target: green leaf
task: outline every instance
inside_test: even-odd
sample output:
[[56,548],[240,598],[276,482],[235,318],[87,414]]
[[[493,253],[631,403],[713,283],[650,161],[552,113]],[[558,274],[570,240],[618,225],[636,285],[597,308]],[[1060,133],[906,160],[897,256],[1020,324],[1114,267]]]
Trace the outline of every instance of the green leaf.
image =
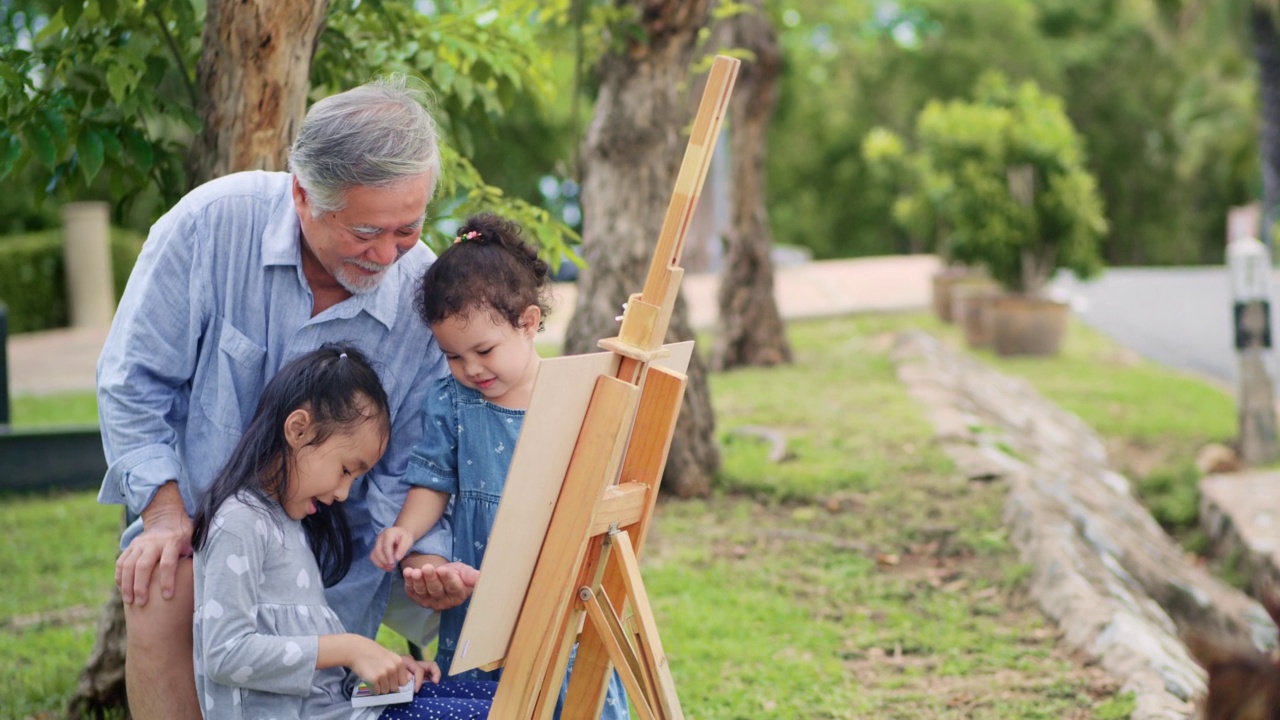
[[56,151],[50,131],[42,125],[31,123],[24,128],[24,136],[35,157],[51,169],[56,165]]
[[45,118],[47,126],[52,133],[58,145],[62,146],[66,144],[68,140],[68,134],[65,119],[62,114],[55,109],[47,106],[42,109],[41,114]]
[[154,156],[152,147],[142,134],[134,128],[126,128],[125,133],[125,140],[129,155],[135,164],[144,174],[149,173],[154,164]]
[[63,0],[61,7],[63,16],[68,27],[74,26],[84,11],[84,0]]
[[123,154],[123,148],[121,142],[114,132],[108,131],[100,133],[100,138],[104,148],[105,156],[112,159],[119,160]]
[[432,77],[436,88],[442,93],[447,93],[453,84],[456,72],[452,65],[445,63],[436,63],[432,69]]
[[115,20],[118,9],[117,0],[98,0],[98,3],[102,20],[110,24]]
[[6,133],[3,137],[4,147],[3,153],[0,153],[0,179],[6,177],[12,170],[21,153],[21,144],[17,139]]
[[43,27],[37,35],[35,45],[42,46],[50,40],[59,36],[68,27],[63,13],[60,8],[49,20],[48,24]]
[[86,183],[91,183],[102,167],[104,162],[104,149],[99,130],[87,130],[81,133],[77,141],[77,153],[81,169],[84,175]]
[[6,62],[0,64],[0,79],[7,85],[15,89],[19,89],[23,88],[25,84],[21,75],[15,70],[12,62],[6,60]]
[[109,67],[106,74],[108,86],[113,100],[118,105],[124,104],[132,84],[132,78],[129,69],[120,64],[114,64]]
[[470,78],[464,76],[457,79],[454,85],[453,90],[457,97],[462,108],[467,108],[475,101],[475,85]]

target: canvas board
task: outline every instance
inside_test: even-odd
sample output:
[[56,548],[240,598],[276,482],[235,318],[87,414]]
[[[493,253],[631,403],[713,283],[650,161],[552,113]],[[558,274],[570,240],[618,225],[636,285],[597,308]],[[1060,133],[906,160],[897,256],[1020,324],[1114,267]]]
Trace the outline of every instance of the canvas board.
[[[451,667],[451,675],[490,664],[504,659],[515,627],[590,400],[596,379],[601,375],[615,376],[621,357],[613,352],[604,352],[542,359],[488,544]],[[664,346],[671,354],[651,364],[679,374],[685,374],[695,343],[689,341]]]

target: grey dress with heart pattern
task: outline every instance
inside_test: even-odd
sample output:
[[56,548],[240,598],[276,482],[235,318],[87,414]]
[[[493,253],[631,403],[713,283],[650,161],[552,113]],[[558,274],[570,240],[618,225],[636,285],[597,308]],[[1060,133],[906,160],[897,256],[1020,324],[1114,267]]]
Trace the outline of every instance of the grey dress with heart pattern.
[[319,635],[345,633],[343,625],[327,604],[320,572],[300,522],[289,518],[277,503],[262,503],[242,494],[226,500],[216,514],[203,547],[195,555],[194,661],[199,699],[205,720],[278,719],[306,718],[320,720],[377,718],[378,710],[350,707],[350,690],[355,681],[345,668],[316,669]]

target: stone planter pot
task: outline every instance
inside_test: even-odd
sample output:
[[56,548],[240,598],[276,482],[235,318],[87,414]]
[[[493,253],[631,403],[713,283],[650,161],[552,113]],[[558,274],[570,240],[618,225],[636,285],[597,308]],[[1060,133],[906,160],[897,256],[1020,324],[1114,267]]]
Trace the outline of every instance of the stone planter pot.
[[971,348],[991,348],[994,341],[994,327],[992,309],[994,299],[999,293],[998,286],[989,280],[970,280],[954,285],[951,290],[951,309],[953,320],[963,331],[966,343]]
[[1058,354],[1065,331],[1069,310],[1068,304],[1044,298],[1015,295],[1001,295],[991,301],[991,310],[994,347],[997,354],[1003,356],[1025,355],[1034,356],[1047,356]]

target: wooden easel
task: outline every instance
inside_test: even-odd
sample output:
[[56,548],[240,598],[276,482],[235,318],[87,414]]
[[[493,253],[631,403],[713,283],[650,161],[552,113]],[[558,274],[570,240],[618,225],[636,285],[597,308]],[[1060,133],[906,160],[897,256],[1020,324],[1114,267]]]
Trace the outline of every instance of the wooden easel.
[[[684,271],[679,265],[687,232],[714,150],[740,62],[721,55],[714,60],[643,290],[628,301],[617,337],[601,340],[599,345],[614,355],[616,373],[597,376],[507,649],[505,660],[483,666],[505,666],[490,716],[502,720],[551,718],[574,641],[579,645],[563,714],[565,720],[597,717],[601,711],[610,666],[616,666],[639,717],[667,720],[684,718],[639,569],[638,556],[647,535],[686,383],[685,374],[651,364],[669,354],[663,343]],[[487,554],[476,596],[480,596],[490,559]]]

